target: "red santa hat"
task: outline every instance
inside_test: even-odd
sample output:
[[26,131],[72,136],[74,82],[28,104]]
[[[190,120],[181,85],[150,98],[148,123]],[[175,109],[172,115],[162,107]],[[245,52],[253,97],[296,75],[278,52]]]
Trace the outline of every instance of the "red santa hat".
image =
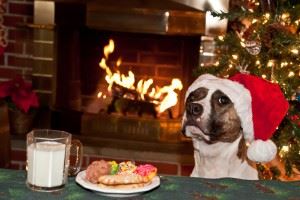
[[208,74],[204,74],[197,79],[188,89],[186,97],[190,94],[189,93],[200,87],[205,87],[213,91],[218,89],[224,92],[231,100],[234,104],[234,106],[241,121],[241,126],[243,130],[244,137],[249,144],[247,152],[247,156],[251,160],[259,162],[267,162],[273,159],[277,152],[277,147],[270,139],[278,126],[286,114],[288,110],[289,105],[278,85],[265,80],[256,76],[245,74],[237,74],[227,79],[218,78]]

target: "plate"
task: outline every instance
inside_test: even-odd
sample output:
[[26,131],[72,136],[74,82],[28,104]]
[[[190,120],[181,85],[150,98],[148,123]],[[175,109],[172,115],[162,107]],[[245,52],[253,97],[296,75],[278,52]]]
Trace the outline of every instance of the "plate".
[[160,180],[159,176],[155,176],[150,184],[144,186],[144,187],[129,189],[124,190],[120,189],[108,188],[102,188],[100,187],[96,184],[94,184],[85,179],[86,175],[86,170],[79,172],[76,177],[75,181],[84,188],[87,189],[91,190],[105,196],[120,197],[126,197],[140,195],[140,194],[151,190],[159,186],[160,184]]

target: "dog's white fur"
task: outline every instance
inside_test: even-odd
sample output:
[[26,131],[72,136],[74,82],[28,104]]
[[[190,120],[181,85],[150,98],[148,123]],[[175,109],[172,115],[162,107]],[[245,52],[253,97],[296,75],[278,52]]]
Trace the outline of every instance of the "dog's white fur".
[[[258,173],[255,167],[252,166],[246,159],[242,160],[242,159],[238,157],[239,145],[240,141],[243,136],[241,132],[240,135],[235,141],[231,142],[218,142],[211,144],[204,141],[210,141],[209,135],[202,133],[208,131],[206,124],[209,119],[211,110],[210,101],[213,91],[209,91],[206,97],[202,100],[195,102],[202,105],[204,109],[202,115],[195,120],[200,124],[201,130],[197,127],[193,126],[188,126],[184,127],[186,136],[191,137],[193,142],[194,151],[194,155],[195,165],[191,175],[192,177],[215,178],[221,178],[228,177],[244,179],[251,180],[258,180]],[[186,111],[183,117],[183,126],[187,119],[186,116]]]
[[192,177],[215,178],[220,178],[227,177],[238,178],[243,179],[254,180],[258,179],[258,174],[256,169],[249,165],[247,161],[243,161],[239,159],[237,155],[239,142],[241,137],[232,143],[221,142],[213,144],[207,144],[203,141],[193,137],[194,155],[195,165],[191,175]]

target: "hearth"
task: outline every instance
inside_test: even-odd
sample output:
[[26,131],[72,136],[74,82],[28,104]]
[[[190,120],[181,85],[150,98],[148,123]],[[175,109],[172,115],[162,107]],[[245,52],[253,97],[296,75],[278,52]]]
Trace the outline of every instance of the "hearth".
[[[98,1],[57,1],[53,2],[35,1],[35,16],[34,33],[35,41],[48,40],[43,44],[53,44],[50,49],[55,54],[50,58],[34,57],[34,66],[40,66],[42,61],[49,61],[47,65],[52,66],[51,72],[42,70],[38,67],[34,68],[39,70],[33,73],[33,81],[41,93],[43,103],[51,106],[51,128],[66,130],[78,135],[78,137],[92,139],[90,138],[151,142],[164,142],[168,143],[184,141],[180,133],[180,120],[184,107],[184,95],[188,85],[194,80],[193,71],[198,64],[200,42],[200,38],[204,31],[204,14],[195,8],[170,0],[163,4],[158,1],[147,1],[148,8],[139,1],[128,1],[128,4],[112,5],[102,0]],[[127,75],[131,70],[134,74],[136,80],[153,80],[153,88],[163,87],[171,84],[173,79],[180,80],[183,88],[177,89],[178,101],[175,105],[159,113],[154,98],[148,95],[148,101],[133,96],[136,90],[114,84],[114,95],[107,90],[108,83],[104,80],[108,72],[98,65],[104,56],[103,49],[110,40],[114,40],[115,48],[106,63],[113,70]],[[121,57],[122,62],[117,70],[116,68]],[[48,83],[49,93],[45,92],[45,87]],[[118,96],[121,92],[128,95]],[[49,46],[40,49],[48,50]],[[48,12],[49,16],[45,17]]]

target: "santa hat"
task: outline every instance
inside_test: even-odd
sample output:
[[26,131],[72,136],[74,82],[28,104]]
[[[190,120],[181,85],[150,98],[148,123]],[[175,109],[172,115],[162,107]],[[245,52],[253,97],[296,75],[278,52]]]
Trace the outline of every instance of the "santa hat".
[[248,159],[259,162],[267,162],[273,159],[277,152],[277,147],[270,139],[278,126],[286,114],[288,110],[289,105],[278,85],[267,81],[256,76],[245,74],[237,74],[228,79],[218,78],[209,74],[204,74],[194,81],[192,85],[188,89],[186,95],[186,99],[191,92],[200,87],[205,87],[212,91],[214,91],[218,89],[225,93],[231,100],[234,104],[234,106],[241,121],[241,126],[243,130],[244,137],[249,143],[247,153]]

